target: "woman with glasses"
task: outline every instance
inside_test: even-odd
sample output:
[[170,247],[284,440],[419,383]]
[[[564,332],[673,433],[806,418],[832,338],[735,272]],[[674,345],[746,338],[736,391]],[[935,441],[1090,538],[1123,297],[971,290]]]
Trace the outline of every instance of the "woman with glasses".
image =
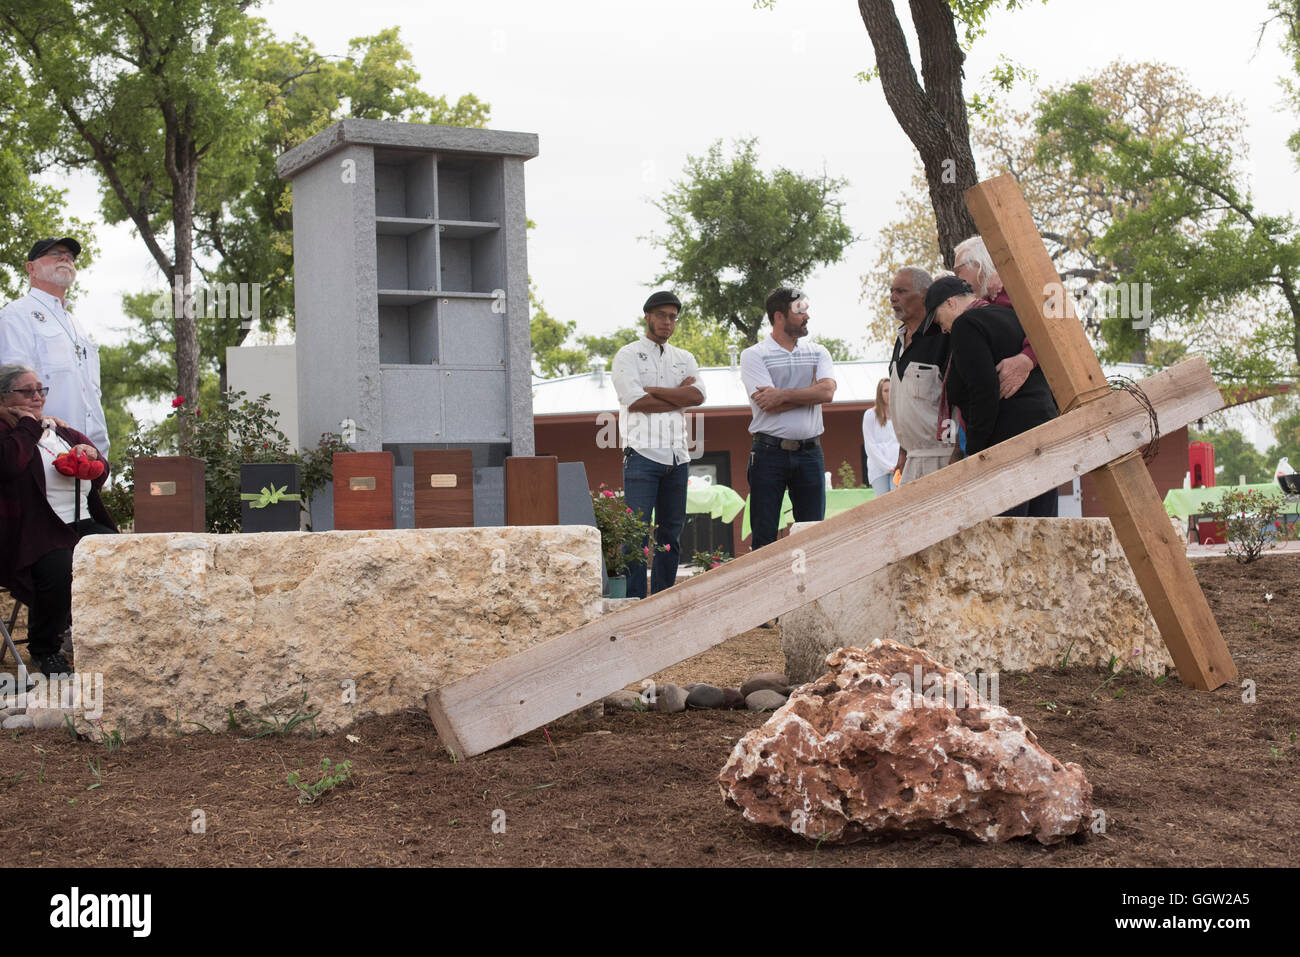
[[[32,669],[48,676],[69,673],[72,669],[61,651],[62,638],[71,626],[72,550],[84,535],[118,532],[100,497],[100,490],[107,476],[107,464],[89,438],[57,419],[43,415],[47,390],[34,370],[19,363],[0,365],[0,583],[29,607],[28,648]],[[104,467],[94,479],[79,480],[60,471],[53,463],[64,453],[80,454],[91,462],[103,462]]]

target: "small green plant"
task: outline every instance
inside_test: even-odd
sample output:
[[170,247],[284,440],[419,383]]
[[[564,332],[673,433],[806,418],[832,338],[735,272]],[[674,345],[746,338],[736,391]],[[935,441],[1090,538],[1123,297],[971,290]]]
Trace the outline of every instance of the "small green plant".
[[233,706],[228,706],[228,718],[227,731],[231,731],[231,732],[239,730],[240,724],[234,712]]
[[1067,648],[1067,650],[1062,660],[1061,667],[1063,669],[1067,668],[1070,655],[1076,642],[1072,640]]
[[696,551],[688,563],[704,572],[732,560],[733,556],[723,548],[719,547],[710,551],[704,552]]
[[257,722],[260,728],[259,732],[240,741],[250,741],[272,734],[283,738],[299,725],[306,723],[311,723],[311,739],[315,739],[317,732],[314,720],[320,713],[320,709],[310,713],[306,712],[306,691],[304,690],[299,704],[292,713],[286,716],[270,710],[269,699],[264,695],[270,718],[264,718],[253,714],[245,709],[245,714]]
[[313,804],[326,793],[350,780],[351,762],[346,760],[339,764],[334,764],[327,756],[320,761],[321,777],[313,783],[303,783],[301,772],[295,771],[288,775],[287,782],[298,790],[298,803],[303,804]]
[[87,787],[88,791],[93,790],[100,787],[103,783],[102,770],[102,762],[97,758],[95,759],[87,758],[87,763],[96,779],[95,783]]
[[1286,519],[1286,504],[1281,495],[1254,489],[1226,491],[1222,496],[1216,507],[1207,513],[1212,521],[1222,524],[1227,545],[1226,553],[1243,564],[1255,561],[1266,548],[1275,548],[1279,542],[1295,537],[1296,530]]
[[859,488],[856,471],[847,460],[843,460],[837,470],[837,475],[840,483],[840,487],[846,489]]
[[124,744],[122,736],[119,729],[114,729],[110,732],[106,732],[101,721],[99,724],[101,735],[100,742],[110,754],[114,753],[122,748]]

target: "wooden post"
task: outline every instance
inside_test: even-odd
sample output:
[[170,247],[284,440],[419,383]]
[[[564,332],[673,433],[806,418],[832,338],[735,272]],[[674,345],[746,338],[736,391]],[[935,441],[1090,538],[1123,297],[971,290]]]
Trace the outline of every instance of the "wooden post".
[[[1237,677],[1234,663],[1185,554],[1185,547],[1176,537],[1145,465],[1136,452],[1099,468],[1094,474],[1099,494],[1182,681],[1203,690],[1212,690]],[[1110,395],[1110,387],[1013,177],[1007,174],[967,189],[966,201],[1063,414]],[[1170,432],[1187,423],[1162,421],[1162,431]]]
[[[461,758],[482,753],[761,623],[832,592],[1060,484],[1140,447],[1150,439],[1148,415],[1129,395],[1107,394],[1097,401],[806,530],[758,550],[542,644],[533,647],[426,695],[426,705],[443,743]],[[1163,420],[1178,427],[1220,407],[1221,399],[1204,360],[1192,359],[1145,381],[1144,387]]]

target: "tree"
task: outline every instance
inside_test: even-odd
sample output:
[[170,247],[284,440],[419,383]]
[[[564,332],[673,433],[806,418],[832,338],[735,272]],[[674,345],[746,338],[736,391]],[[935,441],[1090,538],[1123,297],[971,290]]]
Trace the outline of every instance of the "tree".
[[[149,351],[150,361],[175,363],[176,393],[197,396],[203,366],[212,367],[224,381],[224,346],[237,344],[251,327],[238,316],[197,315],[190,298],[195,270],[209,280],[265,286],[264,326],[292,315],[290,212],[288,185],[276,178],[273,165],[279,153],[344,115],[482,125],[488,109],[472,97],[463,97],[454,107],[417,89],[419,77],[395,29],[352,41],[348,57],[333,63],[302,40],[274,42],[262,21],[246,15],[255,0],[179,0],[163,5],[150,0],[51,0],[22,8],[8,4],[0,13],[0,49],[19,62],[30,93],[23,116],[41,136],[33,141],[45,166],[96,171],[102,186],[102,213],[110,223],[130,220],[175,294],[169,303],[170,349]],[[199,352],[203,337],[213,343],[214,352]],[[123,366],[120,356],[110,358],[110,365]]]
[[[1242,297],[1256,297],[1263,314],[1256,314],[1245,349],[1236,341],[1210,358],[1219,373],[1250,382],[1271,381],[1293,373],[1294,363],[1300,363],[1300,228],[1291,218],[1257,212],[1236,166],[1237,157],[1193,138],[1181,124],[1140,130],[1099,103],[1090,84],[1081,83],[1047,98],[1036,125],[1044,138],[1038,153],[1041,163],[1063,158],[1107,192],[1143,194],[1146,200],[1116,213],[1095,241],[1098,252],[1114,265],[1118,284],[1150,284],[1151,296],[1165,319],[1189,329],[1230,311]],[[1120,335],[1137,325],[1122,317],[1110,334]]]
[[573,321],[560,321],[551,316],[535,293],[535,289],[530,282],[530,334],[534,374],[547,378],[560,377],[578,374],[589,368],[590,356],[587,350],[568,344],[577,324]]
[[1238,429],[1226,429],[1189,433],[1192,441],[1211,443],[1215,448],[1216,485],[1236,485],[1240,476],[1245,476],[1247,484],[1256,484],[1270,480],[1272,476],[1272,466],[1267,458],[1256,450]]
[[[993,174],[1008,172],[1016,177],[1052,259],[1071,293],[1079,297],[1081,317],[1104,362],[1126,361],[1136,357],[1158,366],[1173,362],[1189,351],[1205,353],[1221,372],[1242,339],[1259,333],[1258,306],[1249,298],[1237,301],[1229,308],[1206,310],[1195,324],[1169,320],[1160,299],[1153,295],[1145,305],[1156,304],[1150,330],[1135,330],[1132,315],[1104,307],[1117,300],[1115,284],[1128,275],[1125,261],[1103,254],[1098,239],[1130,210],[1146,208],[1163,188],[1159,182],[1113,183],[1075,167],[1070,158],[1051,149],[1058,137],[1050,131],[1041,136],[1035,125],[1038,115],[1053,96],[1069,89],[1070,85],[1041,92],[1032,110],[985,110],[974,125],[973,139],[981,165]],[[1083,79],[1107,113],[1148,134],[1162,136],[1178,130],[1210,150],[1227,155],[1245,156],[1244,117],[1240,104],[1199,93],[1182,73],[1164,64],[1115,62]],[[924,202],[919,171],[912,192],[899,201],[903,216],[885,228],[875,268],[863,277],[863,297],[878,302],[873,330],[877,339],[888,341],[894,329],[885,291],[898,266],[912,263],[932,270],[940,264],[932,215]],[[1207,223],[1188,223],[1194,237],[1209,229]]]
[[683,177],[655,205],[668,217],[668,235],[651,239],[663,248],[666,265],[655,284],[672,284],[689,297],[688,306],[699,315],[733,330],[746,345],[756,343],[765,314],[763,305],[770,290],[784,284],[801,284],[816,267],[838,262],[854,237],[842,217],[842,202],[837,195],[847,182],[826,176],[807,177],[780,167],[769,176],[758,168],[755,138],[736,142],[734,157],[724,157],[721,141],[715,142],[704,157],[688,157]]
[[[175,288],[189,289],[193,272],[194,214],[202,170],[208,183],[237,180],[239,168],[247,168],[257,106],[248,68],[248,45],[254,22],[244,14],[252,0],[179,0],[166,4],[130,0],[50,0],[38,5],[6,6],[0,14],[0,48],[20,62],[34,95],[32,109],[39,123],[52,129],[50,153],[62,169],[94,169],[101,181],[103,214],[109,222],[131,221],[159,268]],[[197,395],[199,358],[194,318],[178,307],[172,320],[179,393]]]
[[35,182],[32,177],[42,171],[35,159],[45,138],[46,132],[28,120],[33,94],[14,63],[0,64],[0,126],[6,133],[0,141],[0,293],[7,301],[25,295],[29,281],[23,266],[33,241],[45,237],[74,236],[83,247],[77,263],[81,269],[93,261],[96,250],[91,225],[79,219],[68,219],[64,211],[66,190]]

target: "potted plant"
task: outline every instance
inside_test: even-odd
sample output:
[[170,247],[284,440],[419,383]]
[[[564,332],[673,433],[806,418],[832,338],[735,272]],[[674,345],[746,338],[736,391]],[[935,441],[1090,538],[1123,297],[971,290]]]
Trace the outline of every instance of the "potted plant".
[[626,579],[624,574],[629,564],[641,553],[641,559],[647,563],[654,551],[664,551],[664,547],[652,542],[644,544],[651,527],[644,521],[624,502],[623,492],[610,490],[603,484],[591,495],[597,527],[601,536],[602,552],[609,581],[608,597],[621,598],[626,596]]

